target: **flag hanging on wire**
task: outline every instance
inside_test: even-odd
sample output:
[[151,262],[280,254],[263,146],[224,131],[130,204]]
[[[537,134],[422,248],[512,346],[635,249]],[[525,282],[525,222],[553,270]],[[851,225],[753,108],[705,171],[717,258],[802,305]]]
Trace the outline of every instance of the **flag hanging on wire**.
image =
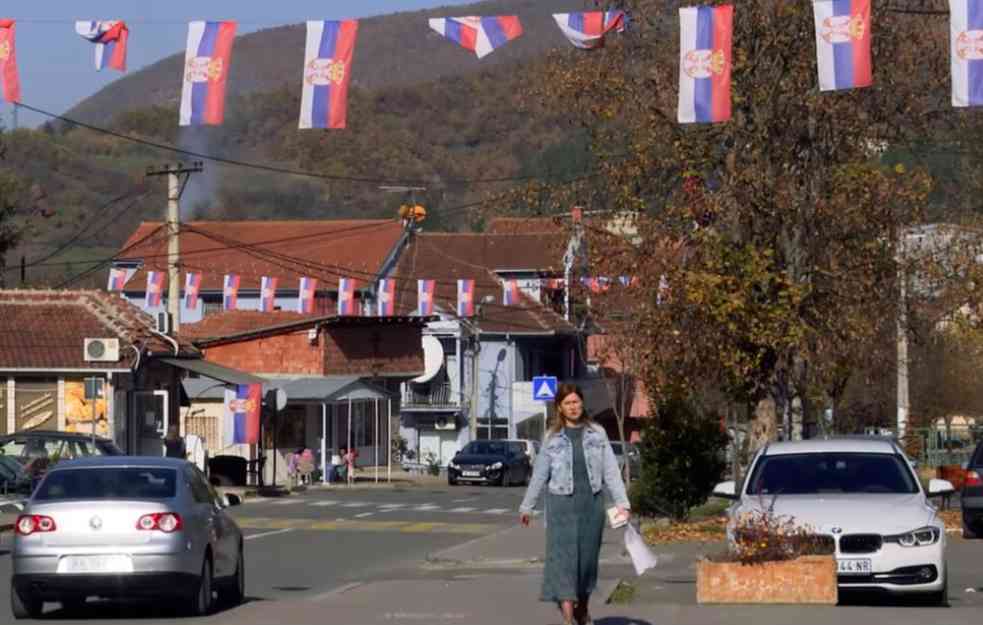
[[162,295],[164,279],[164,273],[155,271],[147,271],[147,284],[145,296],[145,308],[156,308],[160,306],[162,301]]
[[231,54],[237,26],[235,21],[210,22],[194,21],[189,24],[179,122],[180,126],[219,125],[224,121],[224,105],[227,79],[231,64]]
[[433,314],[434,308],[434,301],[435,281],[422,279],[418,281],[418,316],[429,316]]
[[821,91],[827,91],[867,87],[872,84],[871,41],[871,15],[870,0],[815,0],[813,4],[815,17],[819,87]]
[[317,279],[306,277],[302,277],[299,284],[298,311],[303,314],[310,314],[314,312],[314,306],[315,294],[317,286]]
[[21,94],[16,55],[16,21],[11,19],[0,19],[0,78],[3,84],[3,99],[8,102],[20,102]]
[[457,313],[459,317],[470,317],[474,315],[474,280],[470,279],[459,279],[457,282],[458,287],[457,308]]
[[246,385],[236,385],[232,388],[227,388],[225,392],[223,437],[225,446],[236,444],[257,444],[259,440],[260,416],[262,401],[262,384],[248,384]]
[[519,289],[517,280],[506,280],[503,284],[503,305],[508,306],[513,306],[518,304],[519,300]]
[[970,107],[983,105],[983,0],[950,0],[950,19],[952,102],[953,107]]
[[75,27],[77,33],[85,39],[95,44],[94,59],[96,71],[108,68],[126,72],[126,62],[128,35],[128,28],[124,22],[119,20],[109,20],[103,21],[89,20],[87,21],[77,21]]
[[680,76],[678,119],[680,123],[708,123],[728,121],[731,117],[731,72],[733,5],[718,5],[680,8]]
[[623,11],[598,11],[594,12],[564,13],[552,15],[563,33],[573,46],[583,49],[595,49],[603,47],[605,35],[610,32],[624,32],[627,19]]
[[390,278],[388,279],[380,279],[378,287],[377,312],[379,317],[386,316],[395,316],[395,291],[396,281]]
[[473,52],[480,59],[512,40],[522,35],[523,31],[522,26],[517,15],[503,16],[479,17],[474,16],[462,17],[436,18],[429,20],[430,28],[446,38],[457,43],[462,47]]
[[112,291],[122,291],[126,284],[136,271],[136,268],[117,267],[113,267],[110,269],[109,280],[107,290]]
[[263,276],[261,279],[260,310],[263,312],[273,312],[275,309],[275,300],[278,278],[274,277],[269,277]]
[[342,129],[346,127],[347,113],[347,96],[358,24],[356,20],[339,21],[308,21],[299,129],[319,128]]
[[233,274],[227,274],[224,276],[223,291],[223,310],[236,310],[237,308],[239,285],[240,287],[240,276]]
[[348,278],[339,278],[338,301],[338,316],[351,316],[355,314],[355,300],[354,296],[355,286],[355,280]]
[[202,273],[186,273],[185,290],[185,308],[190,311],[198,308],[199,297],[202,280]]

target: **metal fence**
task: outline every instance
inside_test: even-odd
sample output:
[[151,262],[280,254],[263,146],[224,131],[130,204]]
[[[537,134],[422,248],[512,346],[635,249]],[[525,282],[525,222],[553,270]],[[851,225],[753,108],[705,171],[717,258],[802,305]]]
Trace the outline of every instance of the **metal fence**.
[[960,465],[964,462],[968,462],[976,446],[983,438],[983,426],[954,426],[947,428],[923,428],[910,430],[905,446],[907,452],[912,458],[917,460],[920,466],[931,467],[938,467],[948,465]]

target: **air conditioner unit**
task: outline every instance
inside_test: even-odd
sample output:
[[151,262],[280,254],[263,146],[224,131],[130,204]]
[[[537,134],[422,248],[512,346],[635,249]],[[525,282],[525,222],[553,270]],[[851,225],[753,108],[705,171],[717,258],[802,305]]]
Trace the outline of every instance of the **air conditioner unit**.
[[161,334],[170,334],[172,329],[172,318],[170,314],[166,312],[159,312],[154,316],[155,326],[155,331]]
[[115,338],[84,338],[84,362],[118,362],[120,358],[120,352],[119,339]]
[[436,430],[456,430],[457,428],[456,420],[452,418],[441,418],[436,420],[434,425]]

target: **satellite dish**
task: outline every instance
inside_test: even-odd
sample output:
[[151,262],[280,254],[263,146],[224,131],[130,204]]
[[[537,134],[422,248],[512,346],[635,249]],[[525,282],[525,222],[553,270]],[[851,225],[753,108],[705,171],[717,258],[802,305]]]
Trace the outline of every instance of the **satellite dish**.
[[424,373],[420,376],[411,380],[411,382],[418,383],[427,382],[437,375],[443,366],[444,358],[444,354],[442,346],[439,340],[431,335],[423,335],[422,342],[424,353]]

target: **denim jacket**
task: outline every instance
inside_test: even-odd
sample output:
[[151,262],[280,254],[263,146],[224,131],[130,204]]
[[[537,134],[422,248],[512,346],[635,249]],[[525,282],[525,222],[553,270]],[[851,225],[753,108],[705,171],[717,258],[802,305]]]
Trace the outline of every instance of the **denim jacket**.
[[[557,495],[573,495],[573,443],[562,431],[552,434],[546,439],[541,452],[536,459],[531,480],[525,496],[520,506],[520,512],[530,513],[536,505],[543,487],[547,482],[550,493]],[[615,455],[603,428],[596,424],[591,424],[585,427],[582,439],[587,472],[592,491],[596,495],[604,485],[615,504],[627,508],[629,504],[624,485]]]

